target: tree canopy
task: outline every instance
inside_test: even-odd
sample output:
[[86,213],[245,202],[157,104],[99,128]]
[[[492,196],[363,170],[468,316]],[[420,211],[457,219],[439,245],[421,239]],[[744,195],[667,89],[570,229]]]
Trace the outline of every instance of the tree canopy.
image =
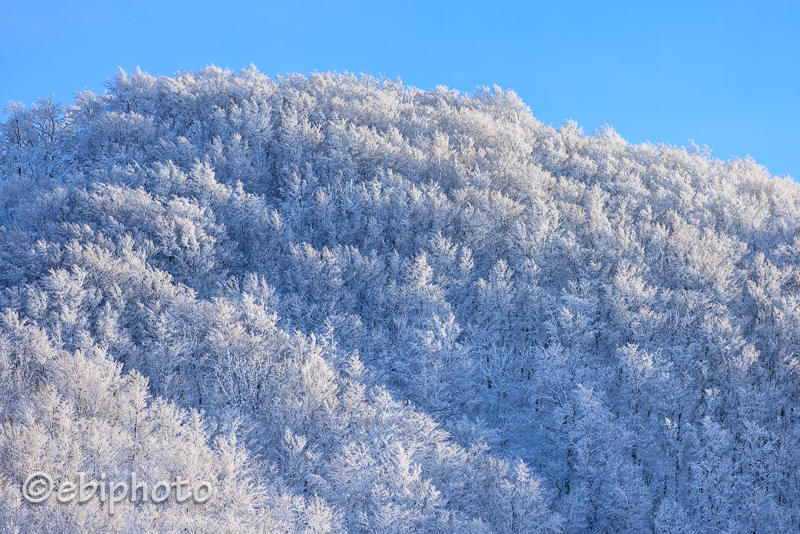
[[[495,87],[464,94],[441,87],[426,92],[389,79],[330,73],[269,78],[252,68],[238,73],[210,67],[169,77],[119,72],[102,95],[83,91],[67,109],[50,100],[8,106],[0,134],[0,523],[7,532],[153,531],[382,533],[785,532],[800,528],[800,379],[800,187],[789,179],[772,177],[753,160],[715,160],[704,148],[628,143],[607,126],[588,136],[573,121],[556,128],[540,123],[515,93]],[[25,503],[18,491],[27,474],[42,469],[65,481],[79,472],[119,475],[136,471],[153,481],[178,475],[213,481],[217,493],[204,505],[123,503],[112,518],[97,506]]]

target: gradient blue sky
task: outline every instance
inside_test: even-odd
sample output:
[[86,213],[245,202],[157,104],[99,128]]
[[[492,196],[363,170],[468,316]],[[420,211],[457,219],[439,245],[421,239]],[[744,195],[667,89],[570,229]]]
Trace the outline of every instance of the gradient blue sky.
[[572,118],[589,133],[606,122],[630,142],[662,141],[683,147],[692,139],[713,149],[713,157],[752,156],[772,173],[800,178],[800,2],[794,1],[593,1],[492,2],[475,0],[427,2],[321,1],[250,2],[246,1],[81,1],[5,0],[2,4],[3,36],[0,40],[0,100],[30,101],[53,94],[65,104],[72,100],[72,91],[88,88],[100,90],[119,67],[129,71],[137,66],[153,74],[171,74],[212,64],[239,70],[253,63],[266,75],[332,70],[381,74],[427,90],[441,84],[471,93],[480,85],[497,85],[517,91],[538,119],[557,126]]

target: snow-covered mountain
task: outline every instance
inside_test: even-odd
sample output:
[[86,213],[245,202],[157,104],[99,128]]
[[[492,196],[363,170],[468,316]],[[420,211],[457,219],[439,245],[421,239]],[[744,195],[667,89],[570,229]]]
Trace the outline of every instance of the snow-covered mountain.
[[[516,94],[496,87],[465,96],[445,88],[423,91],[390,80],[328,73],[271,79],[252,69],[238,74],[212,67],[168,77],[120,73],[101,95],[85,92],[66,110],[47,99],[30,108],[10,104],[0,137],[0,525],[3,532],[417,532],[434,533],[731,532],[782,533],[800,529],[800,187],[790,180],[771,177],[752,160],[716,161],[705,149],[629,144],[608,127],[586,136],[574,122],[557,129],[540,123]],[[59,487],[78,476],[125,481],[132,471],[150,484],[179,477],[212,482],[215,492],[207,502],[119,502],[112,516],[100,501],[27,503],[21,493],[26,477],[41,470]]]

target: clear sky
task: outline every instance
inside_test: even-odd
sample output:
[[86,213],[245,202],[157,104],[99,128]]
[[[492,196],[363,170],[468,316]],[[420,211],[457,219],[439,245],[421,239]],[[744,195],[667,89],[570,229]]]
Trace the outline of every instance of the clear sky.
[[772,173],[800,178],[800,1],[545,1],[515,2],[468,0],[458,1],[242,1],[98,1],[4,0],[1,4],[3,34],[0,43],[0,100],[32,101],[55,93],[55,99],[69,104],[73,91],[88,88],[103,91],[105,82],[118,68],[170,75],[180,70],[194,70],[210,64],[239,70],[253,63],[266,75],[334,70],[400,77],[405,84],[427,89],[441,84],[471,93],[477,86],[494,84],[517,91],[538,119],[557,126],[572,118],[589,134],[606,122],[630,142],[662,142],[683,146],[691,140],[712,148],[714,157],[751,156]]

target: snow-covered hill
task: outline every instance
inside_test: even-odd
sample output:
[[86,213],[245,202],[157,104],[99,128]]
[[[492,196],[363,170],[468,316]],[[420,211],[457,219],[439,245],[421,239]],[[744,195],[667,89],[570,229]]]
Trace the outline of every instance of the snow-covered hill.
[[[31,108],[9,105],[0,143],[0,526],[7,532],[442,532],[473,533],[584,532],[786,532],[800,528],[800,360],[800,187],[789,179],[772,178],[752,160],[718,161],[701,149],[628,144],[609,127],[587,136],[572,122],[556,128],[540,124],[514,92],[484,89],[468,96],[443,88],[425,92],[385,79],[328,74],[271,79],[252,69],[237,74],[211,67],[172,78],[120,73],[104,94],[81,93],[67,110],[47,100]],[[86,475],[124,481],[132,471],[150,483],[178,476],[213,482],[215,495],[206,503],[119,503],[113,517],[100,502],[30,504],[21,498],[22,483],[34,471],[48,472],[59,484]]]

